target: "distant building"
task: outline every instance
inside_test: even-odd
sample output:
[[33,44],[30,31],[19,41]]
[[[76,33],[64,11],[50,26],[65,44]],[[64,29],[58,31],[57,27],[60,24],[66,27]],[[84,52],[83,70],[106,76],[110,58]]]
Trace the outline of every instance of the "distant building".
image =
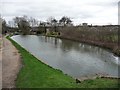
[[83,26],[88,26],[88,23],[82,23]]

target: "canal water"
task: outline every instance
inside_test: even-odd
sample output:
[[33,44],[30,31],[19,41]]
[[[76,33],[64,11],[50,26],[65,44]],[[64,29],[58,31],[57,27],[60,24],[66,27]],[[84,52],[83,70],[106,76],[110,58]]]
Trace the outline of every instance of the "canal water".
[[20,35],[18,35],[11,37],[11,38],[23,47],[45,63],[54,68],[57,69],[61,70],[62,72],[71,76],[74,78],[91,78],[97,76],[103,76],[118,77],[118,68],[120,65],[119,57],[113,55],[113,53],[98,47],[85,44],[78,42],[73,41],[64,39],[60,39],[52,37],[39,36],[33,35],[28,35],[24,36]]

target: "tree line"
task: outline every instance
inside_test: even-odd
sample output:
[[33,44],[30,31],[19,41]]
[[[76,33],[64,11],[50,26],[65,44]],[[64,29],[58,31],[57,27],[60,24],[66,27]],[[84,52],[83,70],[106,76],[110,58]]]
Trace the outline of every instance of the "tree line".
[[[70,17],[64,16],[59,20],[57,20],[57,19],[53,17],[49,17],[45,22],[43,21],[39,21],[36,19],[32,17],[29,17],[25,15],[24,16],[18,17],[13,18],[13,20],[8,22],[8,25],[7,25],[5,19],[2,23],[3,29],[4,32],[6,27],[6,26],[17,28],[20,30],[21,30],[22,34],[25,34],[23,35],[28,34],[29,34],[30,30],[31,30],[35,27],[47,27],[48,26],[56,28],[58,26],[68,26],[73,25],[72,21]],[[55,31],[57,31],[56,29]]]

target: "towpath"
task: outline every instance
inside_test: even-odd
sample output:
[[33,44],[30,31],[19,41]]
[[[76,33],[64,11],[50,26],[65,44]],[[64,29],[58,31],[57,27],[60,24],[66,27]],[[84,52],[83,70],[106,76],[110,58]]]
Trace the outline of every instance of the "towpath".
[[17,49],[13,46],[11,42],[4,37],[3,38],[2,54],[2,88],[15,88],[15,82],[18,74],[21,67],[21,63],[20,54],[19,54]]

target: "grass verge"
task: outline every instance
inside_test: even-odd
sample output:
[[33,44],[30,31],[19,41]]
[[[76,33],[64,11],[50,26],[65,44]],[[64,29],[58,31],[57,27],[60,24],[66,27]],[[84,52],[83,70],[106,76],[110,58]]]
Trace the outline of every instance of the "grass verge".
[[23,63],[24,66],[22,68],[19,73],[18,78],[17,76],[16,87],[19,88],[117,88],[118,86],[118,81],[119,80],[115,79],[98,78],[94,80],[87,80],[82,82],[78,84],[77,85],[75,79],[71,78],[71,77],[64,74],[60,71],[52,68],[49,66],[43,63],[35,57],[32,55],[18,44],[9,37],[6,38],[9,39],[12,43],[19,51],[22,57]]

